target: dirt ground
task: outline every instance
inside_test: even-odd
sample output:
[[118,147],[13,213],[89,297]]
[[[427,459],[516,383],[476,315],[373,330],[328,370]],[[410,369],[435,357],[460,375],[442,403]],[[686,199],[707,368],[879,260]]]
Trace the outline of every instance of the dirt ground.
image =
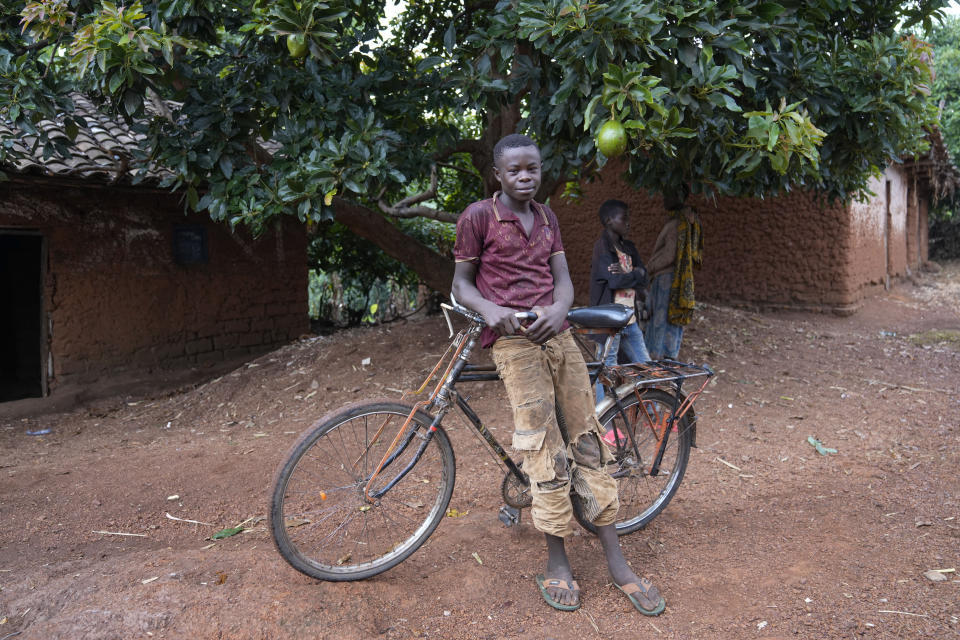
[[[554,612],[541,601],[533,579],[544,563],[542,538],[525,518],[519,528],[506,529],[498,520],[500,470],[497,462],[456,413],[447,421],[459,462],[452,505],[463,516],[446,518],[427,545],[400,566],[378,577],[356,583],[322,583],[297,573],[276,553],[264,523],[271,475],[296,436],[327,411],[367,396],[392,396],[419,383],[445,346],[446,326],[437,316],[301,340],[200,385],[148,396],[106,399],[68,413],[0,421],[0,640],[114,638],[578,638],[960,638],[960,262],[871,298],[851,318],[795,313],[756,313],[711,305],[702,306],[685,338],[682,358],[711,364],[720,374],[699,402],[700,428],[685,480],[671,505],[647,529],[620,539],[634,568],[653,579],[667,598],[667,611],[653,620],[640,616],[608,581],[596,539],[582,531],[568,546],[585,604],[575,613]],[[499,383],[476,383],[463,392],[505,442],[510,425]],[[242,523],[244,533],[214,542],[212,533]],[[821,456],[807,441],[811,435],[838,453]]]

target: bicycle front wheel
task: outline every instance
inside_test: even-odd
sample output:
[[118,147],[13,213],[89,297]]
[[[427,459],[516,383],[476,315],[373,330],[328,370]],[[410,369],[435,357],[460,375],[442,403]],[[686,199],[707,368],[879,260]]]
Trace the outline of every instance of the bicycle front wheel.
[[[270,510],[270,529],[275,545],[286,561],[300,572],[315,578],[331,581],[361,580],[381,573],[404,561],[426,541],[444,516],[452,494],[455,477],[455,459],[449,439],[441,427],[428,436],[431,416],[417,412],[382,470],[370,484],[371,475],[383,459],[413,407],[396,402],[371,402],[349,406],[322,419],[298,439],[275,475]],[[371,499],[364,495],[369,482],[372,496],[396,481],[382,496]]]
[[[622,413],[614,405],[599,418],[605,433],[613,433],[620,440],[609,447],[616,460],[608,469],[618,484],[619,509],[616,524],[617,535],[625,535],[643,528],[667,506],[680,485],[688,462],[692,439],[689,419],[685,416],[667,432],[667,421],[674,407],[674,395],[659,389],[646,389],[622,399]],[[659,439],[666,432],[667,442],[657,475],[650,475],[651,466],[658,448]],[[581,525],[596,534],[596,526],[582,518],[579,508],[573,511]]]

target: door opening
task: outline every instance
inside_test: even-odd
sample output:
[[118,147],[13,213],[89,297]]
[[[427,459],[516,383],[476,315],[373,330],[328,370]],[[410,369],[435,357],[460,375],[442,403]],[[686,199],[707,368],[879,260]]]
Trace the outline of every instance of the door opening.
[[885,261],[884,280],[884,286],[886,290],[890,290],[891,258],[891,246],[890,246],[892,226],[891,195],[891,180],[885,180],[885,206],[884,229],[884,257]]
[[0,300],[4,300],[3,311],[0,315],[0,402],[44,396],[43,356],[44,352],[43,335],[43,237],[38,233],[8,232],[0,231]]

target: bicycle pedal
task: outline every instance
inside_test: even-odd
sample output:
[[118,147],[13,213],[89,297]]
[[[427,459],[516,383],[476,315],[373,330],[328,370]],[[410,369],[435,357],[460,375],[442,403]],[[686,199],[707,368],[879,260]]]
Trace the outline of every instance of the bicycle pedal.
[[498,518],[505,526],[510,527],[520,524],[521,511],[518,509],[505,504],[501,506],[498,514]]

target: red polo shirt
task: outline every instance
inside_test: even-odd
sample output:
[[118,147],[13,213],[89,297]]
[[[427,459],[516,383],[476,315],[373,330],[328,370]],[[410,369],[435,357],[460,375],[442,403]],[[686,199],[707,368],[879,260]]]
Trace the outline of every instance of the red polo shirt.
[[[553,303],[554,280],[549,261],[552,256],[563,252],[558,221],[554,212],[547,206],[533,202],[534,222],[530,235],[526,234],[520,221],[512,211],[498,202],[498,191],[492,198],[476,202],[468,206],[458,219],[454,255],[456,262],[472,262],[477,266],[476,287],[484,298],[498,305],[525,311],[537,306],[547,306]],[[488,327],[481,335],[481,347],[490,347],[498,336]]]

